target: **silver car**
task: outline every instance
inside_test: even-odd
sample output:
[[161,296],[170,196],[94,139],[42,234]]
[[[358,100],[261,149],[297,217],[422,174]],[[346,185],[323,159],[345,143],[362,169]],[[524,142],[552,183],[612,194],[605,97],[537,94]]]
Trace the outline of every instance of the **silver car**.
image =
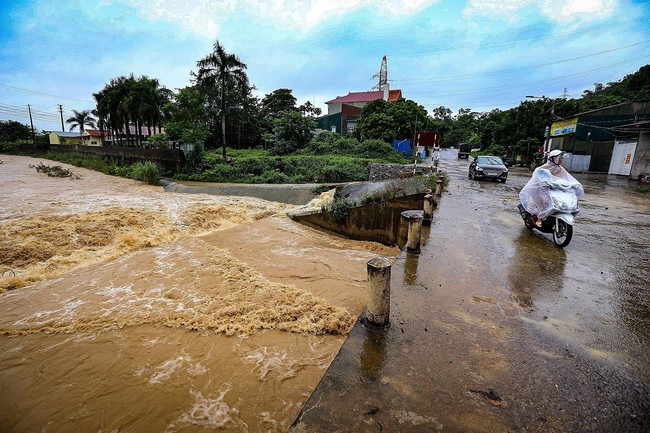
[[497,156],[477,156],[471,163],[469,167],[469,178],[474,179],[493,179],[498,180],[504,183],[506,182],[508,174],[508,170],[505,164],[501,158]]

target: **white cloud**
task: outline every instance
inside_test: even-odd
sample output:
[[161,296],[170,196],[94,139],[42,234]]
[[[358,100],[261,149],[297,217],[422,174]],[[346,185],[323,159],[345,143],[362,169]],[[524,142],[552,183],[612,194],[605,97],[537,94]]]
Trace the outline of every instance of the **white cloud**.
[[464,13],[467,16],[481,16],[493,18],[500,18],[506,21],[516,21],[523,9],[538,9],[543,16],[552,21],[564,22],[593,21],[614,15],[618,6],[618,0],[468,0]]
[[224,11],[230,14],[234,9],[234,1],[229,1],[211,2],[208,0],[123,0],[123,2],[135,8],[140,18],[147,21],[154,22],[159,21],[173,24],[185,31],[210,38],[217,36],[219,31],[219,26],[216,19],[217,11]]
[[341,16],[364,7],[370,8],[383,15],[394,16],[411,15],[441,0],[342,0],[334,2],[330,0],[202,0],[113,0],[114,2],[128,5],[136,9],[139,17],[152,22],[159,21],[173,24],[186,31],[212,38],[218,35],[220,23],[230,18],[235,14],[245,14],[262,18],[266,21],[275,22],[283,26],[304,31],[311,29],[322,21],[335,16]]
[[561,22],[584,21],[591,21],[605,18],[614,14],[618,5],[618,0],[544,0],[540,6],[543,15],[547,17]]

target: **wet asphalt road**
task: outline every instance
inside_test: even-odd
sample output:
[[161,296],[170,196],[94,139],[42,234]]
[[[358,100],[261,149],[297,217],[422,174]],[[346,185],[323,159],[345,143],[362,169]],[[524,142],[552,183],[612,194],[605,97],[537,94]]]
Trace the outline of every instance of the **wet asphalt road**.
[[[551,329],[554,333],[583,348],[596,357],[610,362],[642,379],[647,386],[650,381],[650,194],[637,192],[638,183],[619,176],[573,173],[584,186],[586,194],[580,203],[581,211],[577,217],[573,240],[564,250],[554,247],[550,235],[524,229],[523,222],[516,212],[518,193],[530,177],[530,169],[512,167],[506,184],[488,181],[472,181],[467,178],[468,161],[455,158],[453,150],[443,151],[441,168],[453,179],[449,193],[456,193],[475,205],[476,220],[481,230],[491,234],[510,259],[504,266],[509,290],[521,306],[530,307],[533,320],[554,317]],[[489,224],[495,220],[500,224]]]
[[[571,243],[564,250],[556,247],[549,236],[526,230],[516,209],[519,191],[530,177],[530,169],[512,168],[507,183],[469,180],[467,176],[468,161],[456,159],[456,150],[443,151],[440,167],[451,178],[434,212],[432,226],[423,228],[421,254],[401,253],[392,268],[390,327],[378,330],[358,322],[320,383],[304,407],[291,432],[375,431],[380,432],[650,432],[650,267],[647,248],[650,243],[650,196],[636,192],[636,183],[615,176],[575,174],[586,188]],[[485,398],[492,389],[502,401]]]

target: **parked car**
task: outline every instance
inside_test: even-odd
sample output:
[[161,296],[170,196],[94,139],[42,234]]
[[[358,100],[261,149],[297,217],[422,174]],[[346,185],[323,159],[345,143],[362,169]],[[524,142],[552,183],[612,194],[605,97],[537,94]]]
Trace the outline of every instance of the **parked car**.
[[493,179],[498,180],[504,183],[506,182],[508,174],[508,169],[502,159],[497,156],[478,156],[470,163],[468,176],[472,179]]

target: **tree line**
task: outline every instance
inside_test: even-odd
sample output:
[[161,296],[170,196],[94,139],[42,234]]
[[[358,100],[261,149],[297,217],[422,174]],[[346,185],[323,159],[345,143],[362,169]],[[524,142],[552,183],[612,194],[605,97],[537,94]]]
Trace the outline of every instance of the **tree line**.
[[[289,155],[309,148],[316,124],[315,119],[322,112],[308,101],[299,106],[290,89],[280,88],[260,98],[253,96],[255,88],[248,80],[246,64],[234,54],[229,54],[218,40],[210,53],[196,62],[196,71],[191,72],[190,85],[174,92],[161,85],[157,79],[144,76],[136,77],[132,74],[111,79],[103,89],[93,95],[96,101],[96,110],[74,111],[67,124],[83,133],[85,127],[99,128],[103,145],[108,136],[114,137],[113,144],[142,146],[140,131],[145,127],[150,137],[147,145],[166,145],[170,141],[194,144],[196,160],[208,148],[221,148],[221,157],[225,160],[227,146],[236,149],[266,149],[273,155]],[[478,112],[468,108],[461,108],[455,113],[441,105],[430,113],[414,100],[402,99],[396,102],[377,100],[366,104],[351,138],[360,143],[366,140],[380,140],[390,144],[393,140],[413,138],[415,131],[437,131],[441,134],[443,148],[465,143],[500,153],[525,154],[535,150],[542,141],[545,128],[554,120],[571,117],[578,113],[633,100],[650,99],[650,64],[614,83],[595,83],[593,90],[586,90],[578,99],[546,98],[524,101],[513,109]],[[29,130],[5,121],[0,123],[0,141],[30,138]],[[129,125],[134,125],[136,133],[132,137]],[[163,128],[166,134],[157,135]]]

